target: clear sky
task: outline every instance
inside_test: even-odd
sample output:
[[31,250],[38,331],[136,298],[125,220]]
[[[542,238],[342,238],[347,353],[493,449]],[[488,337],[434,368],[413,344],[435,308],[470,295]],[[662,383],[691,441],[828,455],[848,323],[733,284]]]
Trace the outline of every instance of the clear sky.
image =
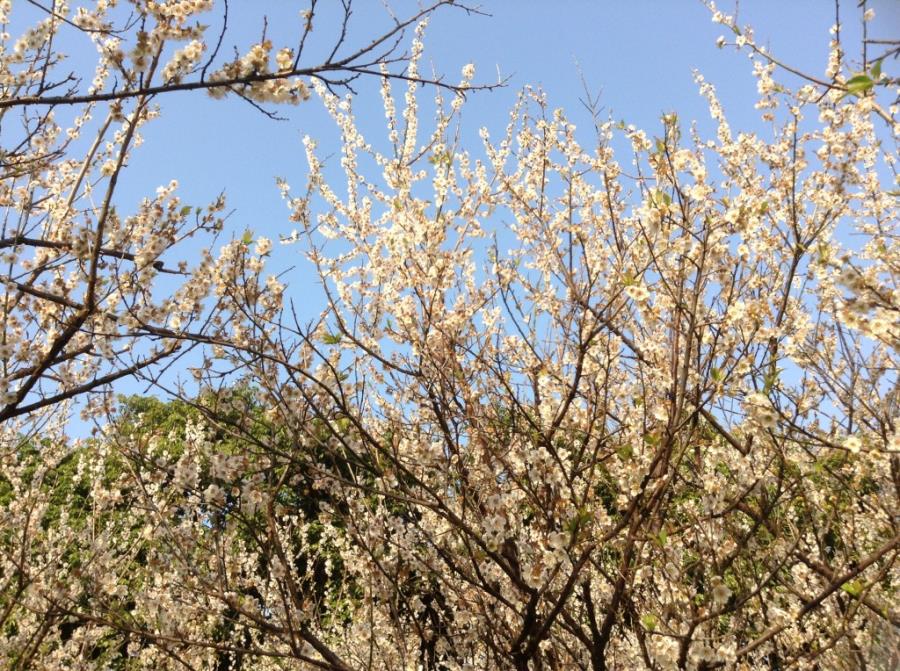
[[[431,67],[455,80],[463,64],[474,62],[480,81],[495,81],[498,71],[510,81],[504,89],[471,95],[464,111],[464,144],[479,152],[478,127],[485,126],[496,136],[504,127],[517,92],[526,84],[540,85],[547,93],[551,106],[566,108],[575,121],[585,123],[584,142],[591,142],[579,100],[584,94],[582,79],[613,117],[656,132],[662,112],[677,112],[681,119],[709,123],[708,111],[691,77],[695,68],[716,85],[733,129],[759,129],[755,84],[747,57],[731,48],[717,49],[715,42],[724,27],[711,23],[709,10],[697,0],[484,0],[480,7],[491,16],[471,16],[451,8],[436,13],[427,32],[424,68]],[[121,209],[175,177],[186,201],[199,206],[226,189],[230,207],[236,209],[229,223],[238,237],[246,229],[275,239],[293,229],[273,181],[277,175],[302,188],[306,169],[301,139],[306,133],[318,140],[321,157],[339,152],[336,130],[315,98],[301,106],[277,109],[287,121],[271,121],[239,99],[216,101],[195,92],[161,96],[162,118],[145,128],[146,142],[134,156],[120,191]],[[753,24],[758,40],[784,61],[818,75],[824,71],[834,4],[828,0],[744,0],[737,11],[740,24]],[[262,32],[262,15],[268,15],[268,34],[276,46],[293,44],[300,22],[297,3],[280,0],[232,0],[228,45],[243,48]],[[272,270],[300,264],[288,279],[292,296],[315,312],[320,305],[320,292],[309,284],[313,279],[294,248],[275,248]],[[362,86],[354,108],[369,141],[384,140],[383,113],[374,82]],[[380,0],[358,0],[348,43],[358,43],[384,25],[384,9]],[[869,0],[878,17],[869,25],[883,37],[900,34],[900,1]],[[843,2],[845,44],[858,44],[861,11],[850,0]],[[333,28],[325,20],[313,31],[321,46],[334,36]],[[399,15],[415,4],[393,1]],[[722,0],[718,7],[733,14],[733,2]]]
[[[710,11],[698,0],[482,0],[480,8],[491,16],[475,16],[447,7],[434,16],[427,33],[423,72],[431,67],[455,81],[464,63],[475,63],[480,83],[496,81],[497,73],[510,79],[504,89],[472,94],[464,110],[463,145],[480,156],[479,127],[486,126],[495,137],[503,130],[517,93],[526,83],[543,87],[552,107],[564,107],[585,130],[582,141],[591,143],[586,116],[579,106],[585,84],[611,116],[656,133],[662,113],[676,112],[683,121],[698,120],[701,129],[710,127],[709,114],[692,78],[697,69],[717,88],[733,131],[761,129],[755,108],[756,86],[746,54],[716,47],[716,38],[726,30],[710,21]],[[305,134],[318,139],[320,157],[339,153],[338,134],[316,98],[300,106],[275,109],[288,120],[272,121],[238,98],[215,101],[199,91],[159,96],[163,116],[144,128],[145,144],[135,152],[120,182],[117,207],[122,214],[132,211],[143,196],[154,194],[156,187],[177,178],[184,202],[203,206],[224,190],[233,213],[228,228],[238,238],[248,229],[276,240],[293,228],[274,182],[278,175],[299,189],[305,184],[306,163],[301,140]],[[753,25],[759,42],[784,61],[817,75],[825,70],[830,27],[835,20],[832,0],[743,0],[738,13],[739,23]],[[222,47],[230,54],[234,45],[241,53],[262,34],[264,14],[267,18],[267,34],[276,47],[294,45],[301,23],[298,10],[307,4],[282,0],[230,0],[229,33]],[[313,316],[323,305],[320,289],[299,248],[276,246],[269,267],[274,273],[294,266],[285,279],[302,314]],[[375,80],[362,85],[354,109],[367,139],[376,143],[385,139],[384,116]],[[350,46],[370,38],[386,25],[382,0],[355,0],[356,13],[348,39]],[[871,37],[896,37],[900,32],[900,1],[868,0],[877,15]],[[855,0],[843,1],[845,44],[859,45],[861,13]],[[72,63],[90,65],[93,49],[81,35],[72,30],[61,48],[73,54]],[[313,46],[321,51],[334,37],[334,27],[326,18],[315,25]],[[409,0],[390,0],[400,17],[417,6]],[[210,15],[211,35],[222,21],[218,10]],[[735,13],[733,0],[717,3],[724,12]],[[195,250],[180,248],[187,261]],[[325,0],[322,6],[337,6],[337,0]],[[180,259],[166,258],[170,266]]]

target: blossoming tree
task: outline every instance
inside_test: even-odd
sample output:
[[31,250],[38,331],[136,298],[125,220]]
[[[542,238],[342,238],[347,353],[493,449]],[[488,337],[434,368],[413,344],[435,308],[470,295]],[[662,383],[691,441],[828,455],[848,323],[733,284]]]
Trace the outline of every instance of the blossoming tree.
[[[329,185],[313,139],[304,141],[310,174],[302,193],[281,185],[295,231],[286,236],[316,268],[325,286],[325,307],[314,325],[302,324],[284,304],[281,282],[263,277],[269,240],[232,240],[204,272],[217,301],[155,331],[173,345],[202,347],[201,395],[183,399],[178,422],[163,421],[152,407],[124,413],[81,453],[72,486],[58,494],[87,521],[67,526],[44,486],[20,503],[18,483],[33,482],[42,459],[18,459],[4,522],[3,653],[14,663],[40,658],[63,666],[109,663],[197,668],[455,669],[888,668],[897,643],[900,470],[895,353],[900,342],[896,192],[892,180],[898,129],[882,58],[853,63],[835,38],[825,80],[791,71],[755,41],[752,31],[712,8],[714,18],[734,34],[721,42],[750,52],[769,138],[730,128],[712,85],[696,75],[715,124],[711,137],[669,114],[655,135],[596,116],[590,146],[538,90],[524,90],[503,134],[482,133],[483,159],[461,148],[456,122],[463,99],[438,90],[435,126],[421,130],[417,84],[421,36],[413,41],[402,105],[388,77],[381,88],[388,129],[385,151],[360,133],[350,97],[339,98],[321,79],[310,84],[340,128],[345,186]],[[88,243],[88,269],[99,265],[105,246]],[[214,335],[188,329],[191,319],[209,319]],[[467,66],[460,89],[475,75]]]
[[[143,128],[160,114],[161,102],[172,92],[194,90],[217,97],[239,97],[270,115],[272,106],[306,101],[312,79],[335,91],[349,90],[360,77],[399,78],[453,90],[455,86],[407,72],[404,33],[442,7],[464,5],[446,0],[419,5],[407,16],[386,13],[386,29],[354,44],[347,32],[356,26],[353,1],[327,6],[313,0],[299,14],[295,43],[277,46],[265,37],[228,55],[228,3],[197,0],[119,2],[102,0],[77,9],[62,1],[13,3],[0,1],[0,204],[2,208],[2,335],[0,339],[0,470],[4,503],[1,520],[0,620],[2,664],[25,668],[50,664],[56,653],[44,655],[65,632],[59,629],[65,611],[48,601],[48,593],[81,564],[78,532],[88,533],[96,551],[103,522],[86,529],[69,523],[84,492],[72,491],[73,506],[62,505],[53,484],[75,459],[64,437],[73,411],[92,419],[110,411],[110,384],[135,376],[150,380],[198,346],[226,346],[220,335],[236,304],[228,298],[243,272],[261,267],[244,246],[230,244],[218,257],[213,250],[223,226],[224,195],[200,209],[182,203],[176,182],[166,183],[138,203],[121,197],[120,176],[141,143]],[[97,58],[93,73],[69,72],[60,45],[86,44]],[[323,53],[321,38],[314,49],[308,36],[320,20],[338,28]],[[123,505],[116,496],[105,497],[102,477],[91,489],[92,506]],[[188,238],[205,240],[206,249],[195,264],[182,251]],[[96,558],[88,562],[96,574],[116,575],[111,565]],[[270,288],[256,308],[271,311],[279,299]],[[118,551],[127,538],[118,534],[106,541]],[[217,33],[201,23],[214,11]]]

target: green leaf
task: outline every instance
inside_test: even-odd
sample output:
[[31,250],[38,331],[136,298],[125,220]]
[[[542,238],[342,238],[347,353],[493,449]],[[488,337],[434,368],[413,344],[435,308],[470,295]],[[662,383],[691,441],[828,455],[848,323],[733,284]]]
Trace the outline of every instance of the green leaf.
[[847,92],[853,95],[859,96],[871,89],[874,85],[873,81],[867,74],[860,74],[853,77],[846,82],[846,86]]
[[718,382],[722,380],[724,376],[721,370],[714,366],[711,370],[711,376],[714,381]]
[[325,344],[330,345],[334,345],[340,343],[341,339],[341,334],[337,334],[327,333],[322,337],[321,341]]
[[882,66],[883,58],[876,61],[870,70],[872,80],[876,82],[880,79],[882,70]]
[[660,190],[657,190],[651,193],[651,200],[652,204],[658,207],[664,205],[668,206],[672,203],[672,199],[669,194]]
[[631,445],[625,445],[617,448],[616,451],[617,455],[622,462],[627,461],[631,459],[633,455],[633,449]]
[[641,618],[641,623],[647,631],[654,631],[657,625],[658,621],[657,617],[652,614],[644,614]]
[[848,594],[854,597],[858,597],[862,593],[863,589],[863,585],[861,581],[857,580],[852,580],[842,585],[840,588]]
[[180,216],[183,217],[187,216],[191,212],[193,208],[189,205],[186,205],[181,208],[180,212]]
[[253,240],[253,236],[252,232],[248,230],[244,234],[242,238],[242,242],[246,245],[250,245],[251,244]]
[[566,522],[565,529],[571,536],[575,535],[592,517],[591,513],[584,509],[580,509],[573,517]]
[[777,368],[773,367],[764,377],[764,392],[769,394],[779,381],[780,373],[784,370],[781,368]]

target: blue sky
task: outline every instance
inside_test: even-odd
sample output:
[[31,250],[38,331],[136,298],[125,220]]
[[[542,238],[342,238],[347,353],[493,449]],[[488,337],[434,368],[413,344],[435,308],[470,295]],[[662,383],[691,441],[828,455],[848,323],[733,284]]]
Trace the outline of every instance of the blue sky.
[[[733,130],[761,129],[753,104],[757,96],[748,58],[731,48],[718,49],[714,43],[724,28],[711,22],[708,9],[695,0],[486,0],[480,7],[492,16],[471,16],[451,8],[440,11],[433,18],[427,34],[424,70],[431,67],[455,80],[463,64],[475,62],[481,81],[495,81],[498,71],[510,80],[504,89],[472,94],[464,110],[463,145],[479,152],[478,127],[485,126],[496,136],[504,127],[517,92],[527,83],[544,88],[551,105],[565,108],[585,129],[584,142],[591,141],[579,100],[584,94],[583,80],[610,116],[656,132],[662,112],[677,112],[681,120],[709,124],[708,110],[691,77],[695,68],[717,87]],[[163,116],[145,129],[146,142],[133,157],[120,191],[121,209],[173,178],[179,180],[185,201],[200,206],[224,189],[234,213],[229,222],[238,237],[245,229],[274,238],[293,229],[274,184],[276,175],[301,188],[307,173],[301,140],[307,134],[318,140],[320,157],[339,152],[336,130],[315,98],[306,104],[277,110],[287,121],[269,120],[241,100],[214,101],[195,92],[159,97]],[[740,4],[739,22],[754,25],[757,39],[787,63],[820,75],[824,70],[834,7],[828,0],[746,0]],[[262,15],[268,16],[268,34],[276,46],[293,44],[300,22],[297,2],[236,0],[228,24],[234,28],[224,44],[242,50],[262,33]],[[381,102],[373,81],[362,85],[354,108],[367,139],[376,142],[385,137]],[[375,34],[386,18],[381,1],[360,0],[348,40],[353,45]],[[292,296],[319,304],[319,292],[302,290],[312,279],[292,248],[281,253],[276,245],[272,270],[300,264],[291,274]],[[869,1],[876,12],[875,36],[895,36],[900,28],[900,2]],[[843,2],[845,44],[857,45],[861,12],[850,2]],[[320,48],[334,35],[333,26],[323,19],[314,30]],[[415,3],[393,2],[399,15]],[[732,14],[734,5],[724,0],[719,7]]]
[[[479,127],[486,126],[495,137],[503,131],[518,91],[528,83],[545,89],[551,107],[563,107],[584,129],[583,142],[590,143],[588,119],[579,102],[585,85],[612,117],[657,133],[662,113],[676,112],[683,122],[698,120],[701,130],[710,128],[709,114],[692,78],[695,69],[716,86],[733,130],[759,130],[755,83],[748,58],[731,48],[717,49],[715,41],[726,30],[711,22],[709,10],[698,0],[484,0],[480,7],[491,16],[471,16],[448,7],[434,15],[427,34],[423,72],[432,68],[455,81],[464,63],[475,63],[479,82],[495,82],[498,72],[509,79],[505,89],[471,94],[463,114],[463,146],[480,156]],[[198,91],[159,96],[162,117],[144,128],[145,144],[134,153],[120,183],[116,207],[124,214],[134,209],[142,197],[153,194],[157,186],[177,178],[184,202],[203,206],[224,190],[233,213],[226,236],[240,237],[246,229],[276,240],[293,228],[274,182],[280,176],[299,189],[305,184],[306,163],[301,139],[306,134],[318,139],[320,157],[339,153],[337,130],[315,98],[300,106],[275,109],[286,121],[272,121],[239,99],[215,101]],[[754,25],[757,39],[785,62],[819,75],[824,71],[834,6],[830,0],[746,0],[740,3],[739,23]],[[222,47],[229,56],[234,45],[241,54],[260,36],[266,15],[268,35],[276,47],[295,44],[302,4],[285,0],[231,0],[230,31]],[[285,279],[302,315],[314,316],[324,304],[317,280],[297,247],[276,246],[269,267],[273,273],[293,267]],[[368,140],[377,143],[386,137],[376,80],[361,84],[354,109]],[[348,42],[352,46],[377,34],[387,23],[381,0],[358,0]],[[876,12],[872,37],[896,37],[900,32],[900,1],[868,0]],[[60,48],[73,54],[73,67],[91,62],[93,47],[79,34],[69,30]],[[845,44],[858,45],[861,13],[854,0],[843,1]],[[315,26],[313,48],[322,51],[334,36],[334,25],[325,16]],[[390,1],[400,16],[417,6],[409,0]],[[211,35],[221,21],[219,13],[210,14]],[[182,258],[191,261],[197,250],[181,247]],[[734,3],[721,0],[720,9],[733,14]],[[336,6],[336,0],[326,0],[323,5]]]

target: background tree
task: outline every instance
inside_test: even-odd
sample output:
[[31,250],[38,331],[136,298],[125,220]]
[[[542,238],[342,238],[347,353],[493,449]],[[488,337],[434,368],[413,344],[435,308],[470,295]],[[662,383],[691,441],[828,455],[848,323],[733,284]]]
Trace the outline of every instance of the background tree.
[[[54,662],[63,667],[140,668],[154,664],[223,669],[258,668],[257,661],[270,655],[309,658],[302,651],[306,638],[322,646],[309,633],[285,631],[272,618],[284,597],[275,581],[287,565],[298,578],[294,586],[307,604],[306,619],[345,622],[349,616],[348,599],[359,589],[347,580],[336,544],[342,539],[341,502],[314,487],[319,468],[331,458],[318,444],[302,445],[295,436],[265,417],[251,390],[237,389],[215,395],[205,394],[191,403],[161,401],[136,397],[125,400],[105,439],[92,439],[39,477],[46,508],[35,512],[35,527],[28,546],[32,566],[39,566],[44,576],[23,576],[24,584],[4,591],[5,660],[12,668]],[[27,449],[19,456],[24,477],[33,479],[41,466],[41,449]],[[2,540],[6,555],[18,553],[20,537],[10,532]],[[3,505],[12,505],[10,481],[3,480]],[[217,417],[217,429],[210,429],[203,418],[211,412]],[[328,523],[320,519],[320,507],[335,511]],[[49,577],[48,589],[30,589]],[[349,467],[335,464],[337,472]]]

